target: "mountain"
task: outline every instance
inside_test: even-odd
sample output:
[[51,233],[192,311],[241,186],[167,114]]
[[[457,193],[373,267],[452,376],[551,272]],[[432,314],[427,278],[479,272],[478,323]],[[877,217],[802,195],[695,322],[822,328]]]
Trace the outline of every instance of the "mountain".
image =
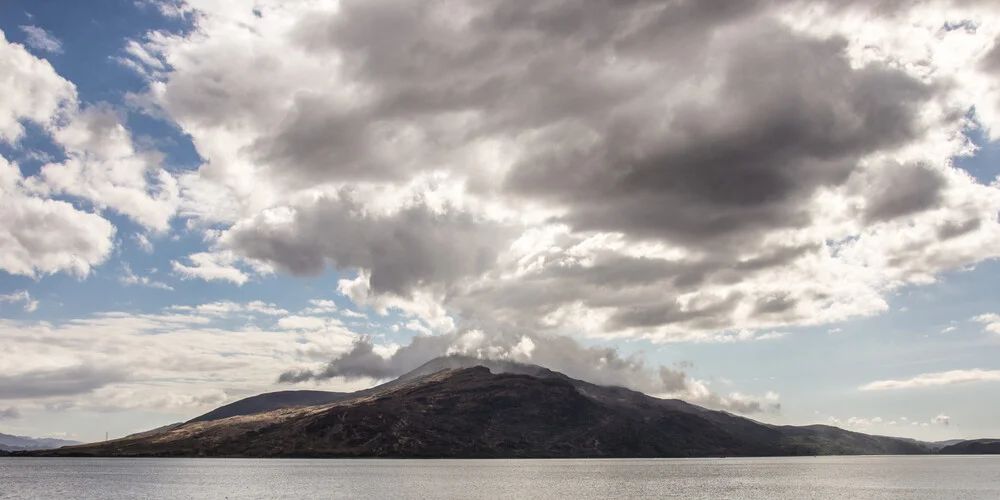
[[[219,419],[199,418],[161,433],[28,454],[51,456],[194,456],[239,457],[681,457],[852,454],[927,454],[925,447],[899,439],[861,434],[827,426],[775,426],[673,400],[658,399],[620,387],[601,387],[538,366],[458,357],[439,358],[391,382],[349,395],[342,400],[316,405],[294,405],[258,413],[237,415]],[[281,404],[298,401],[285,396]],[[257,402],[280,399],[258,397]]]
[[188,423],[212,421],[237,416],[257,414],[280,409],[307,406],[312,406],[338,402],[374,394],[422,377],[446,370],[476,366],[484,366],[490,369],[492,373],[515,373],[536,376],[554,377],[559,376],[572,380],[559,373],[534,365],[517,363],[508,361],[473,358],[466,356],[454,355],[436,358],[392,381],[367,389],[351,393],[305,390],[272,392],[246,398],[223,406],[188,421]]
[[15,436],[0,433],[0,450],[9,451],[34,450],[48,449],[81,444],[80,442],[66,440],[46,438],[34,438],[22,436]]
[[1000,454],[1000,439],[978,439],[974,440],[967,440],[941,448],[939,454],[973,454],[977,455],[994,454]]

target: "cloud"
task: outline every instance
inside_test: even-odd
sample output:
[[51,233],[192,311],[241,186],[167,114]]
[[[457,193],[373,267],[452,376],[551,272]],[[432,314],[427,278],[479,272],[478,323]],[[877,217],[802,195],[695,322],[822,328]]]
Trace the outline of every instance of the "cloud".
[[942,329],[940,333],[945,334],[956,332],[957,328],[953,326],[949,326]]
[[137,149],[123,116],[109,105],[99,104],[72,111],[68,123],[51,132],[54,141],[63,147],[67,157],[62,163],[50,163],[43,166],[40,175],[51,192],[71,195],[90,201],[99,207],[111,208],[149,229],[160,232],[167,231],[180,203],[180,189],[176,178],[160,166],[161,152]]
[[62,44],[60,40],[44,29],[36,26],[26,25],[28,26],[20,26],[21,30],[25,32],[26,36],[25,44],[37,50],[58,54],[63,52]]
[[331,327],[342,327],[343,323],[337,319],[311,316],[301,316],[293,315],[280,318],[277,323],[277,328],[288,330],[297,330],[316,331],[325,330]]
[[874,421],[866,418],[854,417],[850,417],[846,422],[848,426],[855,427],[865,428],[869,427],[875,423]]
[[220,244],[241,254],[298,275],[320,275],[328,264],[339,269],[369,269],[369,285],[372,293],[386,293],[410,297],[415,286],[425,283],[449,285],[466,276],[474,276],[486,271],[495,262],[497,248],[506,238],[502,227],[479,221],[468,214],[448,209],[438,211],[420,202],[385,215],[369,214],[346,193],[333,197],[323,197],[299,206],[266,211],[253,219],[238,223],[220,238]]
[[[188,415],[223,401],[278,389],[274,381],[275,374],[290,366],[327,360],[349,349],[356,335],[345,327],[317,331],[285,331],[275,328],[238,326],[234,328],[226,314],[208,314],[208,310],[221,313],[222,308],[206,308],[204,314],[192,311],[168,309],[158,314],[112,311],[58,321],[17,321],[0,319],[0,338],[4,338],[4,349],[0,350],[0,366],[5,367],[0,382],[0,398],[22,408],[46,407],[90,411],[119,411],[132,409],[167,410]],[[354,385],[335,382],[325,384],[330,390],[359,389],[371,384],[369,380],[359,380]],[[275,309],[264,302],[253,301],[240,305],[240,315],[251,314],[245,311]]]
[[315,315],[330,314],[338,311],[338,308],[333,300],[319,299],[310,299],[307,303],[311,306],[303,309],[301,313],[305,315]]
[[51,124],[58,114],[75,101],[76,97],[75,86],[59,76],[47,61],[35,57],[19,45],[9,43],[0,31],[0,62],[9,70],[5,72],[3,83],[5,91],[4,96],[0,101],[0,140],[10,143],[17,141],[26,132],[20,121],[25,120],[44,125]]
[[4,203],[0,205],[0,263],[0,269],[12,274],[33,277],[65,271],[82,277],[88,275],[92,267],[102,264],[109,256],[113,245],[112,240],[116,230],[112,224],[98,215],[78,210],[68,202],[45,199],[28,194],[23,186],[24,180],[15,165],[0,156],[0,196],[4,197]]
[[957,370],[935,373],[921,374],[909,379],[899,380],[887,380],[872,382],[858,388],[863,391],[874,391],[908,389],[942,386],[981,382],[995,382],[1000,381],[1000,370],[990,370],[973,369],[969,370]]
[[191,262],[190,266],[177,261],[170,261],[174,270],[182,279],[202,279],[208,281],[228,281],[240,286],[246,283],[250,279],[249,275],[237,266],[239,258],[230,252],[199,252],[188,256],[187,259]]
[[[258,3],[259,12],[205,0],[190,0],[191,29],[180,33],[151,33],[123,49],[150,84],[135,102],[187,133],[204,162],[197,171],[177,174],[178,212],[192,226],[220,231],[211,249],[172,263],[179,277],[247,283],[262,263],[297,276],[315,276],[333,269],[344,275],[338,289],[360,308],[399,311],[433,331],[507,330],[538,334],[677,341],[753,341],[796,326],[828,325],[888,311],[887,296],[903,287],[933,283],[939,274],[1000,256],[1000,185],[982,183],[956,167],[953,158],[976,152],[965,134],[975,124],[988,131],[1000,122],[1000,100],[992,65],[996,6],[986,2],[760,1],[725,8],[698,2],[599,4],[549,0],[521,4],[499,1],[418,2],[420,7],[400,9],[397,2],[345,0],[334,10],[315,5]],[[974,20],[981,29],[941,31],[941,25],[954,17]]]
[[27,312],[34,312],[37,308],[39,303],[37,300],[33,300],[30,295],[26,290],[23,290],[8,294],[0,294],[0,303],[13,303],[24,302],[23,310]]
[[78,99],[74,85],[57,74],[47,61],[37,58],[18,45],[8,43],[0,32],[0,63],[13,70],[4,76],[5,99],[0,100],[0,139],[13,144],[23,136],[25,131],[22,121],[32,121],[62,152],[65,157],[61,162],[46,162],[37,174],[21,184],[33,194],[42,196],[67,195],[86,200],[101,209],[110,208],[155,231],[165,231],[178,208],[179,188],[176,179],[159,165],[160,153],[154,150],[141,150],[136,147],[122,115],[106,103],[83,105]]
[[931,423],[935,425],[950,426],[951,422],[951,418],[942,414],[940,414],[935,417],[931,419]]
[[8,407],[6,408],[0,409],[0,421],[17,419],[21,417],[20,411],[15,407]]
[[419,334],[413,337],[410,344],[399,347],[388,353],[382,353],[370,338],[358,338],[350,350],[333,359],[320,370],[307,368],[282,372],[279,382],[290,383],[337,378],[351,379],[364,378],[383,380],[399,376],[438,356],[457,354],[480,358],[497,359],[536,364],[595,384],[623,386],[658,397],[682,399],[709,407],[747,414],[780,411],[778,393],[769,392],[763,397],[755,397],[734,392],[726,395],[712,393],[705,382],[689,377],[685,372],[662,366],[647,366],[640,355],[621,356],[615,347],[585,347],[570,337],[556,336],[535,336],[519,334],[488,334],[478,329],[464,332],[433,335]]
[[153,280],[147,276],[138,276],[133,273],[129,264],[124,262],[122,266],[123,273],[119,280],[119,282],[126,286],[138,285],[170,291],[174,291],[174,288],[164,283]]
[[132,236],[141,250],[146,253],[149,254],[153,253],[154,247],[152,243],[149,239],[148,235],[139,233]]
[[1000,315],[993,313],[988,314],[983,314],[972,318],[972,321],[984,324],[984,331],[1000,334]]
[[68,396],[88,393],[109,384],[126,380],[128,376],[123,370],[116,368],[106,368],[83,365],[77,365],[53,369],[37,370],[14,374],[6,373],[0,376],[0,400],[20,399],[59,396]]
[[289,314],[287,310],[278,307],[273,303],[267,303],[257,300],[246,303],[240,303],[226,300],[202,304],[194,306],[175,305],[168,308],[173,311],[189,312],[207,316],[218,316],[223,317],[238,314],[262,314],[268,316],[277,316]]

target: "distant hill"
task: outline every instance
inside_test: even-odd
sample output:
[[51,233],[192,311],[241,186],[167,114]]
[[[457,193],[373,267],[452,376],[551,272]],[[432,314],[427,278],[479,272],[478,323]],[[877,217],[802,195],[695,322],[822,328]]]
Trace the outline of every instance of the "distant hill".
[[962,441],[956,444],[946,446],[939,450],[939,454],[972,454],[976,455],[995,454],[1000,454],[1000,439],[979,439],[975,440],[970,440]]
[[34,450],[48,449],[81,444],[80,442],[76,441],[46,438],[35,438],[20,436],[9,435],[0,433],[0,450],[9,451]]
[[[601,387],[537,366],[454,357],[439,358],[398,379],[378,387],[346,396],[340,401],[310,406],[298,405],[262,412],[211,420],[200,418],[160,433],[28,454],[50,456],[202,456],[225,457],[685,457],[850,454],[928,454],[926,447],[899,439],[861,434],[827,426],[775,426],[673,400],[658,399],[620,387]],[[285,397],[283,404],[300,400]],[[272,403],[275,398],[255,399]]]
[[960,439],[956,439],[943,441],[931,442],[923,441],[915,439],[902,437],[896,438],[899,439],[917,444],[925,447],[931,450],[938,450],[946,446],[947,446],[963,442],[966,440]]

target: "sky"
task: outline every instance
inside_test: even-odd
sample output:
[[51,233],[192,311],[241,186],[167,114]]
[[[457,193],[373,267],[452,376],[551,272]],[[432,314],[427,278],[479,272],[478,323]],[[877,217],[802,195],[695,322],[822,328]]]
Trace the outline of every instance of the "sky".
[[535,363],[596,383],[620,385],[778,424],[829,424],[863,432],[935,440],[1000,436],[1000,141],[1000,5],[991,0],[710,0],[604,2],[469,0],[116,0],[84,2],[12,0],[0,7],[0,433],[88,440],[119,436],[187,419],[248,395],[287,389],[357,390],[398,376],[437,356],[454,353]]

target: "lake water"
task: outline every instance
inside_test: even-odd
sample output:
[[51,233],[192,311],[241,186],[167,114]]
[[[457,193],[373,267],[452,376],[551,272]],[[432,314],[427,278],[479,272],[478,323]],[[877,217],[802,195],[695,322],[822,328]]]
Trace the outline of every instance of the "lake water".
[[580,460],[328,460],[0,458],[0,498],[107,499],[337,498],[344,499],[503,498],[558,500],[571,499],[641,498],[811,500],[845,499],[924,500],[1000,499],[1000,456],[925,456],[921,457],[825,457],[738,459]]

